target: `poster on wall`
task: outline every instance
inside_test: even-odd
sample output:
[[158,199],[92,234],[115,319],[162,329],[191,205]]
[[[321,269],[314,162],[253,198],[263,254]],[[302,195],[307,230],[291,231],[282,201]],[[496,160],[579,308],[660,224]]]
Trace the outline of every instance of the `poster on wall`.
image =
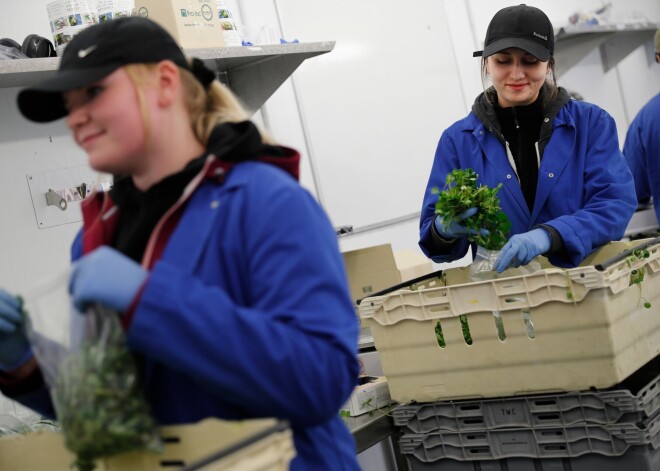
[[48,17],[53,38],[53,42],[58,56],[61,56],[66,46],[76,34],[88,27],[99,22],[130,15],[134,5],[134,0],[55,0],[46,5]]

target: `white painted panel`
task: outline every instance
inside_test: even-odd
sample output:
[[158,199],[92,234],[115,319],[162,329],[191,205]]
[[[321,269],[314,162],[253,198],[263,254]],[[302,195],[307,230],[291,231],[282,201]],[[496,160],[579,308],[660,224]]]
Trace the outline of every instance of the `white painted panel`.
[[40,281],[51,277],[63,271],[69,264],[70,244],[80,225],[78,222],[39,229],[36,220],[27,175],[43,172],[52,172],[86,165],[87,159],[83,152],[75,146],[63,121],[42,125],[27,122],[18,112],[16,105],[17,88],[0,89],[0,102],[3,112],[0,116],[0,203],[0,220],[2,224],[0,231],[0,287],[15,293],[23,293]]
[[53,0],[33,0],[11,1],[6,0],[2,2],[2,15],[0,15],[0,37],[5,37],[10,38],[22,44],[24,38],[31,34],[37,34],[53,41],[46,5],[46,4]]
[[[560,85],[583,96],[585,101],[596,104],[608,112],[615,119],[620,142],[626,131],[628,125],[622,96],[619,86],[616,69],[612,69],[607,73],[603,72],[601,57],[599,50],[595,49],[581,60],[578,64],[564,73],[558,81]],[[598,80],[593,80],[593,77],[598,77]]]
[[346,0],[330,2],[295,0],[277,2],[285,37],[295,37],[303,41],[334,40],[338,43],[331,53],[308,60],[296,71],[294,78],[309,140],[313,143],[313,157],[320,184],[317,190],[335,225],[364,226],[419,211],[435,148],[442,130],[464,114],[464,103],[442,2],[427,0],[407,3],[371,0],[358,2]]

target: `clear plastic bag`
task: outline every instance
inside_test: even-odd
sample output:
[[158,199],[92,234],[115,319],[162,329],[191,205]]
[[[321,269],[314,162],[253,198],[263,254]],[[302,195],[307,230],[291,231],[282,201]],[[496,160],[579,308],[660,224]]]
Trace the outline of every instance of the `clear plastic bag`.
[[41,430],[54,431],[59,431],[59,428],[56,423],[47,419],[40,418],[39,416],[19,417],[8,414],[0,414],[0,436],[13,435],[24,435]]
[[495,263],[501,251],[492,251],[479,246],[470,267],[468,276],[470,281],[481,281],[509,277],[530,274],[542,269],[541,263],[537,259],[533,259],[529,264],[514,268],[510,268],[499,274],[494,268]]
[[14,416],[6,414],[0,414],[0,436],[11,435],[19,435],[29,433],[31,429],[30,425],[23,420]]
[[96,459],[126,452],[147,450],[162,451],[162,444],[141,387],[134,358],[125,343],[125,337],[117,312],[99,305],[91,306],[83,315],[74,309],[68,298],[68,272],[26,298],[27,330],[34,354],[46,381],[67,448],[76,455],[75,465],[82,471],[94,470]]

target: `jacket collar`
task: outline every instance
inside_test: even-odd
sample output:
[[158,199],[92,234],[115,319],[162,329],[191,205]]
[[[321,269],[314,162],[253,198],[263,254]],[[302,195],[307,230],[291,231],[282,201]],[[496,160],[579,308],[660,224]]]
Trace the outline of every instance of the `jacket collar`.
[[[185,187],[180,197],[164,215],[154,229],[146,248],[143,263],[150,267],[159,258],[169,237],[172,233],[181,215],[180,209],[204,181],[213,181],[224,185],[227,176],[235,165],[247,161],[260,161],[279,167],[297,180],[299,176],[300,154],[296,151],[286,147],[263,144],[258,130],[252,122],[246,121],[238,123],[225,123],[218,126],[213,130],[209,138],[206,155],[199,157],[204,161],[200,170]],[[118,208],[108,193],[95,193],[82,202],[84,228],[83,239],[83,253],[88,253],[101,245],[111,244],[118,219]]]
[[[494,88],[490,88],[476,97],[472,110],[481,123],[499,139],[504,144],[505,142],[492,100],[497,100],[497,95]],[[558,87],[558,91],[555,97],[543,104],[544,122],[541,127],[539,139],[539,153],[542,159],[543,151],[552,134],[553,122],[559,112],[571,98],[567,91],[562,87]],[[545,83],[542,88],[541,94],[549,96],[551,92],[551,85]]]
[[207,146],[208,153],[214,156],[216,161],[207,171],[207,177],[220,177],[227,174],[232,167],[241,162],[250,161],[262,161],[281,168],[297,180],[299,179],[299,170],[300,156],[298,152],[292,149],[280,146],[269,145],[262,142],[262,138],[256,126],[250,120],[237,123],[227,123],[217,126],[211,133]]

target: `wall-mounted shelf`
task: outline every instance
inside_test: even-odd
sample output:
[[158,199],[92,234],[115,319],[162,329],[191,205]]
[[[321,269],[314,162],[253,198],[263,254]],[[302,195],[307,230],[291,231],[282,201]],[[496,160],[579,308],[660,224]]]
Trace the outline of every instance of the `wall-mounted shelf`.
[[[196,49],[184,50],[187,56],[199,58],[218,73],[220,79],[230,87],[250,110],[256,111],[297,68],[304,60],[331,51],[335,45],[334,41],[277,45],[244,46],[207,49]],[[36,59],[22,59],[0,60],[0,88],[32,86],[53,74],[58,66],[60,58],[38,58]]]
[[570,25],[561,28],[555,36],[555,50],[554,55],[558,74],[566,72],[596,48],[600,49],[603,66],[605,72],[616,66],[619,62],[639,46],[652,41],[656,29],[660,28],[660,24],[648,22],[638,23],[603,25]]

